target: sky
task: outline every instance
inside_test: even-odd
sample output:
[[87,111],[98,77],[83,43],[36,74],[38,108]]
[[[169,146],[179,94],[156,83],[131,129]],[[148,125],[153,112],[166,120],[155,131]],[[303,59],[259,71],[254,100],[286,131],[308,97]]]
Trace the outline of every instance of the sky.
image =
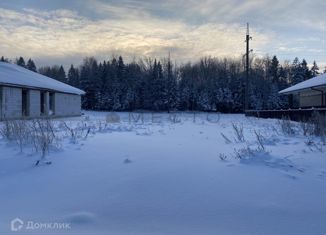
[[13,59],[19,56],[30,57],[34,59],[38,66],[58,64],[68,65],[81,63],[82,59],[87,56],[95,56],[98,60],[109,59],[116,55],[122,55],[127,61],[135,58],[152,57],[160,58],[167,57],[170,52],[173,59],[180,63],[197,60],[204,56],[221,57],[241,57],[245,52],[245,45],[246,23],[250,22],[250,33],[253,38],[251,45],[254,54],[258,56],[275,55],[282,61],[287,59],[291,61],[296,57],[307,60],[310,65],[315,59],[321,68],[326,65],[326,20],[325,16],[326,0],[250,0],[246,1],[236,0],[169,0],[161,1],[139,0],[58,0],[54,1],[40,0],[0,0],[0,55]]

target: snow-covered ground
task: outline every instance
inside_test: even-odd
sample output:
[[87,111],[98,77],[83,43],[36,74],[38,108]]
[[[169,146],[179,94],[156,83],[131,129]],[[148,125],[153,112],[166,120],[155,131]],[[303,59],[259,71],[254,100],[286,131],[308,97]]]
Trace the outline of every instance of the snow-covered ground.
[[[250,118],[239,115],[194,114],[187,113],[179,114],[175,121],[167,114],[145,114],[144,123],[135,123],[136,116],[130,118],[127,113],[117,113],[121,118],[119,123],[105,123],[114,119],[107,119],[107,113],[87,112],[84,117],[65,119],[69,126],[74,127],[82,120],[94,123],[94,128],[88,137],[72,141],[68,137],[62,140],[61,150],[52,151],[48,157],[52,164],[33,165],[40,156],[27,147],[20,153],[19,147],[4,140],[0,140],[0,234],[112,234],[116,235],[147,234],[265,234],[326,234],[326,146],[321,145],[318,138],[305,137],[297,124],[294,135],[287,135],[283,133],[277,120]],[[11,232],[10,221],[17,217],[24,223],[18,232]],[[244,127],[244,141],[239,140],[232,125],[240,129]],[[262,138],[263,146],[259,145],[256,133]],[[21,224],[16,221],[15,228]]]

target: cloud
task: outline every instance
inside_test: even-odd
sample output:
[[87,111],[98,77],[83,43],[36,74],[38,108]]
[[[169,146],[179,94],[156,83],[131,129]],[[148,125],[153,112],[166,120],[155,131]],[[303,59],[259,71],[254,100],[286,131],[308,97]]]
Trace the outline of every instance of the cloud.
[[8,57],[21,56],[32,57],[43,63],[53,61],[65,64],[75,62],[80,58],[87,56],[95,56],[101,59],[108,58],[113,54],[121,54],[125,57],[139,57],[143,56],[164,57],[170,52],[172,56],[180,62],[196,60],[200,57],[209,55],[234,57],[241,56],[244,52],[245,23],[250,22],[253,28],[251,45],[257,55],[263,55],[267,53],[293,58],[296,56],[326,61],[322,56],[326,44],[325,40],[321,40],[326,30],[326,25],[323,15],[323,11],[326,7],[325,1],[317,1],[312,5],[309,1],[281,0],[251,0],[247,1],[237,0],[181,0],[177,1],[167,0],[159,3],[151,0],[85,0],[82,6],[69,8],[69,2],[61,6],[66,9],[43,10],[30,5],[25,8],[18,10],[0,8],[0,47],[1,53]]
[[299,47],[290,47],[280,46],[278,49],[278,51],[283,52],[299,52],[303,50],[305,48]]
[[[134,8],[108,5],[98,2],[93,5],[94,9],[106,16],[99,19],[91,19],[80,15],[76,12],[67,10],[43,11],[28,8],[21,11],[17,11],[0,8],[0,49],[6,56],[17,55],[36,58],[72,58],[88,56],[107,57],[113,53],[121,53],[127,56],[142,56],[163,57],[170,53],[180,61],[194,60],[204,56],[240,56],[244,51],[244,36],[245,30],[243,26],[238,24],[206,23],[195,25],[187,24],[180,20],[171,20],[153,16],[142,7]],[[255,36],[259,42],[256,46],[265,45],[269,40],[266,35],[256,32]]]

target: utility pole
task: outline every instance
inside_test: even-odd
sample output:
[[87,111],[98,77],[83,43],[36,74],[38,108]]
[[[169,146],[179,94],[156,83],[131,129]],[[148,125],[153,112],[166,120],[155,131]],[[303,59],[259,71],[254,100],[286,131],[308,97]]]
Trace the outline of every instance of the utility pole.
[[249,55],[250,51],[249,46],[249,42],[252,38],[249,33],[249,23],[247,23],[246,43],[246,74],[245,91],[245,111],[249,109]]

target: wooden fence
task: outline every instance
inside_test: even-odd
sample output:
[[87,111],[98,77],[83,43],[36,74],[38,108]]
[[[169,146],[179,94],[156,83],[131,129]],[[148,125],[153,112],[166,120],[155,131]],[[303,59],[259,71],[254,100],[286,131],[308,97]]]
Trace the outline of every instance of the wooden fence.
[[323,116],[326,117],[326,108],[311,108],[307,109],[297,109],[277,110],[247,110],[245,113],[246,116],[252,116],[262,118],[274,118],[279,119],[284,118],[288,118],[294,121],[306,121],[310,119],[315,113],[318,113]]

